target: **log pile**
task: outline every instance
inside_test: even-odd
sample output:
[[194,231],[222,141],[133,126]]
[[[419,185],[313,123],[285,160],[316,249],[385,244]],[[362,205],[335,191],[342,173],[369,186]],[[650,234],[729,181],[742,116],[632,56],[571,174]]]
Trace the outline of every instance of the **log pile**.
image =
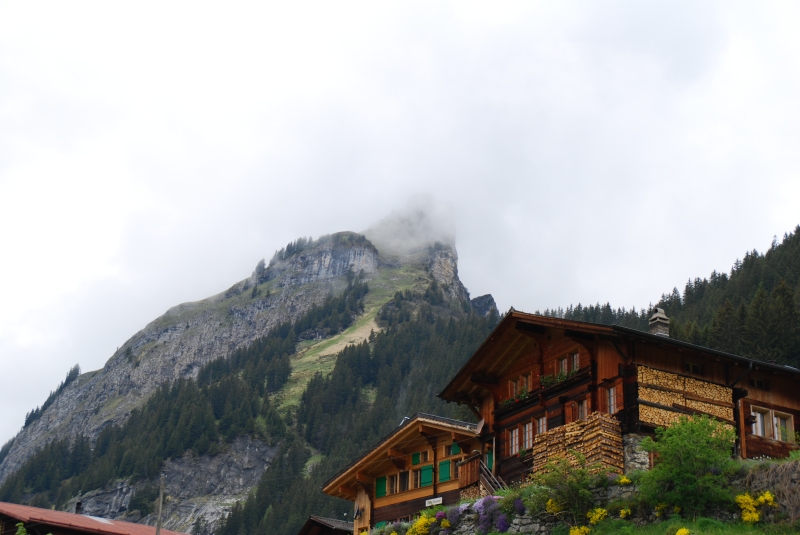
[[[712,415],[727,420],[733,420],[733,389],[721,385],[655,369],[644,366],[638,366],[639,396],[640,400],[658,404],[671,409],[674,405]],[[639,420],[646,423],[667,427],[677,421],[682,413],[678,409],[672,410],[664,408],[653,407],[642,404],[639,408]]]
[[624,465],[623,456],[623,445],[621,429],[618,421],[604,413],[594,412],[585,420],[580,420],[573,422],[536,436],[533,449],[534,455],[534,473],[544,468],[548,461],[557,456],[565,456],[569,450],[577,451],[586,457],[587,463],[602,465],[605,470],[622,473]]
[[646,405],[639,405],[639,420],[659,427],[669,427],[678,421],[681,416],[685,416],[684,414],[674,411],[670,411]]

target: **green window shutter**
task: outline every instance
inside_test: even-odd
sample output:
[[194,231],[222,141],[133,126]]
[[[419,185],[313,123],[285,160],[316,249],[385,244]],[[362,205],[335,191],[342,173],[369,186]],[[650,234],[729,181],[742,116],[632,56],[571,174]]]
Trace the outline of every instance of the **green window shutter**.
[[386,477],[384,476],[376,479],[376,491],[375,493],[376,497],[382,497],[386,495]]
[[456,455],[462,452],[458,444],[457,443],[454,443],[451,445],[451,449],[450,454],[452,455]]
[[418,465],[420,462],[420,453],[418,452],[412,454],[412,465]]
[[486,462],[487,468],[491,470],[493,467],[493,452],[489,451],[491,452],[487,452],[486,457]]
[[450,480],[451,465],[451,461],[443,461],[439,463],[439,482],[445,482]]
[[420,486],[424,487],[432,485],[433,479],[433,465],[422,467],[420,475]]
[[387,521],[382,521],[377,523],[376,523],[374,527],[377,528],[381,528],[387,525]]

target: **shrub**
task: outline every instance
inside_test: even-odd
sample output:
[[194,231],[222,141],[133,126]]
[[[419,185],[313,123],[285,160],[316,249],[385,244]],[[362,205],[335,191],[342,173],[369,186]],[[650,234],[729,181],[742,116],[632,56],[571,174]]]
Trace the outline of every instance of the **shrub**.
[[[540,491],[537,495],[545,493],[549,494],[548,501],[544,502],[545,510],[551,514],[558,514],[567,518],[570,524],[576,524],[584,520],[586,513],[593,507],[593,497],[590,489],[593,479],[590,472],[597,468],[593,465],[587,465],[585,457],[575,450],[569,450],[567,456],[555,458],[549,461],[542,470],[532,474],[531,479],[538,486],[544,488],[544,492]],[[539,505],[537,501],[532,500],[531,505]],[[532,511],[536,509],[529,507]]]
[[[500,501],[500,510],[507,515],[512,515],[516,513],[515,506],[516,501],[520,500],[521,496],[521,492],[517,489],[512,489],[503,496]],[[524,513],[524,507],[523,510]]]
[[641,476],[639,487],[642,496],[650,505],[667,504],[679,507],[692,517],[712,507],[731,503],[732,495],[728,483],[728,476],[735,471],[735,463],[730,457],[735,436],[734,431],[728,426],[706,416],[696,417],[681,417],[678,423],[667,429],[661,428],[656,429],[656,442],[647,437],[641,444],[642,448],[658,455],[654,468]]

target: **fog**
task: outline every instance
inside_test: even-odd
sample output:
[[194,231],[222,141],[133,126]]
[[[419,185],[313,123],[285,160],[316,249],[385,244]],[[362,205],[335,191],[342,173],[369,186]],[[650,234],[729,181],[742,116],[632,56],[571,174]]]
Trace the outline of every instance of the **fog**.
[[[642,307],[691,278],[727,269],[749,249],[762,249],[800,223],[800,9],[796,3],[676,2],[515,2],[493,4],[461,2],[268,3],[3,3],[0,7],[0,371],[0,442],[10,437],[21,427],[26,412],[41,404],[76,362],[86,371],[100,368],[120,344],[171,306],[216,294],[252,273],[256,263],[294,239],[348,230],[364,232],[398,252],[418,248],[415,229],[457,244],[460,276],[473,296],[492,292],[500,309],[541,310],[580,302]],[[427,215],[402,233],[390,232],[379,221],[424,208]]]

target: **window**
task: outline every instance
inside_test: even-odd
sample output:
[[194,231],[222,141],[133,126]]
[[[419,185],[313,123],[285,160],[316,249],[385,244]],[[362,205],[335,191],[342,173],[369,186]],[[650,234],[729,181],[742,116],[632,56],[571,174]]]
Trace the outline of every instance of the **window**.
[[452,463],[452,467],[453,479],[458,479],[459,477],[459,470],[458,461],[453,459]]
[[769,421],[768,411],[761,409],[752,408],[751,413],[754,418],[753,427],[753,434],[759,436],[765,437],[769,435],[768,425]]
[[749,383],[751,387],[762,390],[769,390],[768,382],[762,379],[750,378]]
[[784,442],[795,443],[795,437],[793,419],[791,415],[758,407],[751,407],[752,423],[752,434],[759,436],[769,438]]
[[536,433],[539,434],[545,433],[547,430],[547,421],[546,416],[543,416],[536,419],[537,428],[536,429]]
[[509,455],[515,455],[519,450],[519,431],[517,428],[509,429]]
[[612,415],[617,412],[617,404],[616,387],[611,387],[607,389],[607,405],[608,409],[607,412]]
[[397,492],[397,482],[398,478],[397,475],[391,475],[393,476],[388,476],[387,487],[387,494],[391,495],[392,494],[396,494]]
[[511,397],[515,397],[517,393],[517,385],[516,381],[509,381],[509,396]]
[[572,353],[571,356],[572,369],[573,371],[577,371],[579,369],[580,365],[579,352],[575,351],[577,352]]
[[569,360],[565,357],[560,359],[557,362],[558,370],[557,368],[558,373],[560,373],[567,374],[569,370],[568,371],[568,366]]
[[774,439],[785,442],[794,442],[794,435],[792,423],[792,418],[790,415],[775,413],[773,421],[774,423]]
[[439,482],[445,482],[450,480],[451,476],[451,470],[450,472],[451,465],[451,461],[447,460],[448,461],[441,461],[439,464]]
[[588,402],[586,399],[578,401],[578,420],[584,420],[587,418],[588,408]]
[[532,448],[533,444],[533,426],[532,422],[529,422],[523,425],[523,449],[528,450]]
[[417,452],[412,454],[412,465],[417,465],[423,462],[427,462],[428,458],[428,451],[426,450],[427,451]]
[[520,392],[524,391],[528,391],[528,375],[524,375],[519,377],[519,388]]
[[418,488],[420,487],[420,483],[421,477],[420,470],[413,470],[412,473],[412,484],[413,488]]
[[698,363],[684,362],[684,368],[686,372],[696,375],[702,375],[702,367]]
[[409,471],[404,471],[399,474],[399,491],[401,492],[409,490]]

